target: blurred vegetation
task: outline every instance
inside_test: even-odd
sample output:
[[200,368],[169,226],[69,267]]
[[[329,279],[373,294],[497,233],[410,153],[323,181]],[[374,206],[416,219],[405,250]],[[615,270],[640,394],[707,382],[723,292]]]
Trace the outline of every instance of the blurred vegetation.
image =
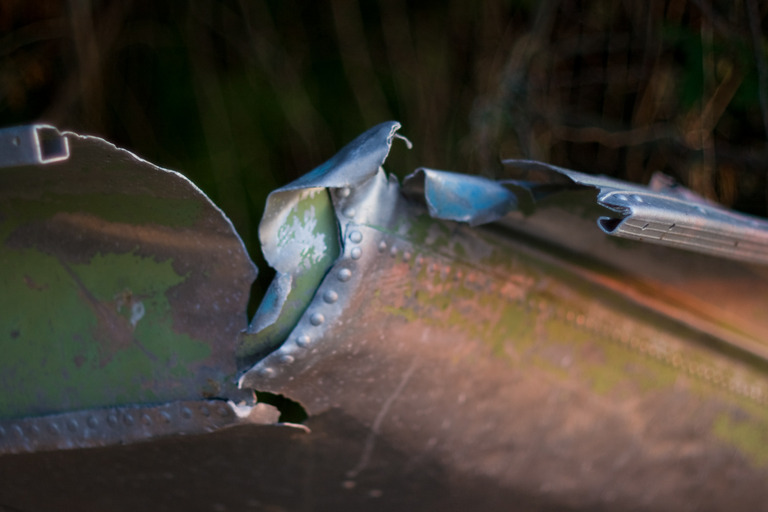
[[410,2],[405,0],[304,2],[292,0],[190,1],[3,0],[0,4],[0,126],[42,121],[76,132],[99,135],[155,163],[182,172],[200,186],[230,216],[254,257],[260,256],[256,230],[268,192],[315,167],[360,132],[383,120],[398,119],[415,148],[396,147],[386,168],[403,176],[419,165],[497,176],[499,158],[530,157],[566,167],[645,183],[656,169],[666,172],[699,193],[746,212],[765,215],[768,114],[768,77],[766,24],[767,4],[758,0],[516,0],[471,2],[464,0]]

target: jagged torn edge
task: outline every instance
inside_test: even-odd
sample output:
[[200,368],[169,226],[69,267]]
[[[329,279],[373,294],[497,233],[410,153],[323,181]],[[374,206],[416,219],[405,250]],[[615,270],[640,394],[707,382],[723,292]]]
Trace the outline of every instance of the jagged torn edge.
[[[255,334],[277,321],[293,286],[294,277],[301,264],[301,259],[295,254],[282,250],[278,243],[278,230],[284,225],[289,214],[301,199],[305,193],[325,189],[353,189],[361,187],[382,172],[381,167],[388,156],[393,140],[397,138],[403,139],[410,149],[411,143],[406,138],[396,133],[401,126],[399,122],[389,121],[380,124],[363,133],[343,148],[329,160],[293,182],[270,193],[267,199],[264,215],[259,226],[259,238],[266,261],[277,273],[256,313],[249,331]],[[341,206],[334,203],[338,219]]]
[[403,190],[407,196],[416,196],[426,202],[430,215],[436,218],[465,222],[475,226],[495,221],[518,209],[531,214],[539,200],[553,193],[573,189],[595,189],[597,204],[615,212],[616,216],[602,216],[597,219],[598,228],[609,235],[659,244],[728,258],[766,264],[768,260],[768,221],[727,210],[674,183],[661,173],[655,174],[649,186],[642,186],[603,176],[590,175],[531,160],[508,160],[503,162],[516,178],[496,181],[485,178],[423,168],[405,178]]

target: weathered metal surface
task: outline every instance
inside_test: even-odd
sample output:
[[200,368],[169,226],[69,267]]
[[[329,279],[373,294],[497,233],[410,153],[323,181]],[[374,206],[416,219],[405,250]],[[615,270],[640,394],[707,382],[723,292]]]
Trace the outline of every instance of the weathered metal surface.
[[727,210],[680,187],[665,185],[658,179],[649,188],[602,176],[590,175],[534,161],[520,160],[506,160],[504,165],[510,178],[498,181],[430,169],[421,169],[404,180],[404,191],[408,196],[422,196],[432,216],[437,218],[467,222],[472,226],[496,221],[518,208],[518,202],[534,202],[527,208],[532,211],[541,199],[558,192],[580,190],[594,190],[596,195],[580,194],[583,202],[604,207],[603,215],[596,220],[601,230],[610,235],[756,263],[768,264],[768,221]]
[[645,187],[601,176],[595,176],[560,168],[539,162],[519,160],[508,160],[503,163],[510,174],[519,178],[507,182],[523,185],[531,190],[542,189],[548,194],[557,189],[551,185],[562,182],[564,176],[570,183],[561,185],[562,189],[577,186],[584,187],[597,191],[597,204],[608,208],[607,215],[600,217],[597,222],[602,230],[610,235],[745,261],[764,264],[768,263],[768,221],[758,218],[730,211],[702,198],[683,188],[664,185],[662,180],[656,180],[651,187]]
[[200,434],[244,423],[259,424],[274,424],[278,422],[280,412],[268,404],[238,405],[230,401],[218,400],[194,400],[190,401],[179,401],[153,406],[127,406],[92,409],[35,417],[30,417],[0,422],[0,452],[5,454],[109,446],[136,442],[166,436]]
[[[343,226],[342,252],[286,343],[245,374],[240,385],[283,394],[303,403],[311,417],[337,410],[370,429],[344,484],[356,488],[370,466],[377,463],[376,443],[399,446],[415,458],[427,457],[465,477],[489,479],[501,489],[536,490],[536,496],[555,496],[562,506],[581,508],[639,505],[650,509],[741,508],[768,498],[764,483],[767,476],[768,382],[764,360],[766,320],[753,314],[768,295],[764,271],[736,263],[720,264],[721,273],[713,273],[713,258],[687,253],[681,262],[676,250],[651,246],[651,260],[640,243],[625,250],[646,254],[644,263],[623,271],[597,255],[569,253],[557,238],[524,238],[526,219],[504,218],[505,231],[474,229],[430,219],[424,208],[397,197],[396,214],[377,223],[348,222]],[[737,301],[753,303],[740,314],[722,304],[748,285],[754,293]],[[658,269],[645,274],[643,265],[665,267],[666,274],[676,275],[677,290],[657,280]],[[734,476],[705,502],[698,501],[703,489],[727,474]],[[698,297],[699,281],[720,295]],[[711,333],[712,315],[722,315],[720,324]],[[747,347],[732,342],[740,336],[754,345]],[[599,232],[593,218],[584,231]],[[579,230],[565,234],[566,238],[580,238]]]
[[[478,193],[459,206],[445,200],[461,191],[462,178],[424,172],[410,180],[408,199],[381,168],[398,125],[388,122],[371,130],[311,174],[283,190],[290,192],[273,210],[276,225],[261,231],[268,258],[280,265],[280,249],[287,251],[284,274],[299,277],[303,251],[332,229],[313,230],[296,248],[280,243],[282,225],[300,234],[314,223],[304,199],[329,198],[338,227],[339,256],[322,275],[316,290],[296,300],[294,328],[283,312],[280,288],[236,348],[260,351],[257,326],[282,322],[286,341],[242,374],[241,387],[277,393],[301,402],[309,414],[307,433],[288,426],[240,426],[203,437],[171,437],[133,446],[0,456],[0,505],[19,510],[54,507],[62,502],[80,509],[121,506],[126,508],[369,510],[417,509],[634,510],[756,510],[768,501],[768,366],[766,352],[768,277],[764,267],[605,236],[595,223],[606,211],[593,187],[578,187],[564,174],[530,189],[535,209],[517,194],[523,185],[470,179],[465,187]],[[458,220],[497,221],[477,228],[432,218],[441,211]],[[511,212],[510,190],[522,212]],[[32,481],[39,492],[25,495]],[[46,479],[29,477],[47,471]]]
[[[17,164],[0,169],[0,311],[0,380],[4,390],[0,398],[0,419],[7,420],[107,407],[222,397],[241,398],[232,384],[236,371],[234,352],[238,334],[246,325],[245,310],[255,269],[228,219],[190,182],[178,173],[158,168],[98,138],[52,133],[50,127],[36,127],[4,132],[0,139],[19,137],[18,145],[4,145],[0,160]],[[69,150],[54,157],[34,140],[44,136],[51,140],[60,137],[50,145]]]

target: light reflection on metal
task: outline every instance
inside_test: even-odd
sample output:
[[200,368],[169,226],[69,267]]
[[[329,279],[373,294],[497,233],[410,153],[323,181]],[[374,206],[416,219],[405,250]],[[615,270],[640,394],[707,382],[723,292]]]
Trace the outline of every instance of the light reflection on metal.
[[[58,132],[48,126],[35,126],[0,131],[2,166],[0,173],[0,280],[3,290],[0,300],[0,378],[5,390],[0,397],[0,426],[9,432],[23,423],[35,432],[35,421],[69,421],[86,411],[109,407],[146,407],[148,411],[170,402],[204,403],[209,397],[249,401],[251,394],[238,391],[233,383],[236,373],[234,354],[238,333],[246,327],[245,308],[256,271],[230,221],[197,187],[180,174],[157,167],[98,138]],[[23,441],[30,449],[124,442],[175,432],[180,423],[164,426],[154,421],[153,426],[136,425],[136,429],[92,431],[78,442],[66,440],[66,429],[58,435]],[[13,450],[13,437],[0,438],[0,452]],[[197,429],[185,425],[181,431],[207,431],[202,423]],[[8,144],[20,152],[7,152]]]
[[[599,217],[598,222],[601,229],[609,235],[658,244],[729,258],[764,264],[768,264],[768,222],[762,219],[734,212],[721,207],[679,187],[661,186],[649,188],[601,176],[595,176],[564,169],[539,162],[520,160],[508,160],[503,163],[511,174],[520,174],[519,179],[506,182],[523,185],[537,195],[536,190],[546,190],[548,194],[553,192],[553,185],[562,183],[562,176],[567,177],[571,184],[594,189],[598,192],[596,200],[599,204],[611,210],[615,214]],[[569,188],[569,184],[562,184],[563,189]]]
[[[232,359],[217,363],[230,367],[238,356],[241,390],[271,391],[301,402],[309,414],[306,436],[286,427],[230,428],[206,438],[168,438],[124,449],[102,448],[94,456],[163,462],[170,454],[189,453],[213,470],[205,472],[206,491],[229,490],[222,502],[233,508],[398,509],[501,509],[514,502],[528,509],[627,509],[678,510],[700,506],[750,510],[768,501],[768,366],[766,359],[768,278],[763,267],[604,236],[594,223],[618,205],[615,193],[679,196],[528,162],[515,162],[519,179],[498,182],[422,169],[401,187],[381,169],[399,124],[391,122],[372,128],[307,176],[271,194],[260,233],[268,260],[279,274],[248,332],[231,334]],[[55,453],[0,458],[0,495],[10,495],[18,466],[34,470],[66,459],[76,480],[91,481],[96,470],[75,451],[68,460]],[[285,304],[311,248],[329,247],[332,236],[338,236],[338,258],[316,266],[321,276],[288,316]],[[300,202],[316,198],[327,200],[338,228],[316,230],[310,204]],[[283,321],[284,342],[260,359],[259,336]],[[187,483],[196,464],[179,464],[170,473]],[[155,504],[174,486],[170,483],[144,501]],[[55,487],[68,489],[66,476],[52,475]],[[35,419],[20,430],[34,432]],[[695,200],[690,205],[712,208]]]
[[58,132],[54,127],[47,125],[29,125],[9,128],[0,130],[0,168],[13,166],[45,164],[69,159],[69,147],[67,138]]

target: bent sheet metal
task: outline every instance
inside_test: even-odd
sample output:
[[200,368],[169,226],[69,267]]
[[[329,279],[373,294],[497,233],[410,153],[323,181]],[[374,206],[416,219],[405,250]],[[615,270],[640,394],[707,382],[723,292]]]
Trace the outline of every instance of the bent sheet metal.
[[[25,352],[8,321],[3,346],[17,355],[1,372],[8,391],[25,371],[26,398],[6,398],[1,444],[6,452],[51,447],[31,441],[55,424],[62,440],[71,421],[109,426],[111,416],[122,421],[120,433],[95,445],[163,435],[147,443],[122,446],[0,456],[0,505],[21,509],[53,506],[46,493],[24,494],[23,479],[54,465],[68,468],[34,484],[83,509],[121,500],[127,509],[150,504],[156,508],[206,504],[215,509],[451,509],[480,508],[662,510],[758,509],[768,497],[768,366],[766,302],[765,224],[662,187],[646,188],[529,162],[508,162],[509,178],[498,182],[422,168],[401,186],[381,168],[400,125],[392,121],[372,128],[315,171],[270,195],[259,235],[267,258],[279,273],[248,329],[243,316],[253,269],[226,218],[187,181],[94,139],[65,134],[71,154],[63,163],[30,162],[1,171],[18,173],[3,190],[4,258],[23,249],[33,263],[3,278],[28,294],[67,283],[68,295],[42,302],[7,301],[18,325],[49,324],[66,305],[85,303],[73,328],[25,342],[36,349]],[[173,437],[178,428],[132,436],[126,407],[154,409],[150,423],[175,407],[181,415],[189,400],[212,415],[211,403],[225,407],[238,426],[205,436]],[[250,405],[235,405],[249,389],[279,394],[301,403],[308,414],[304,430],[253,415]],[[120,196],[97,176],[58,178],[52,172],[97,149],[95,162],[115,180],[142,168],[141,178],[123,180],[132,192]],[[112,262],[95,281],[86,278],[105,259],[117,257],[159,267],[155,287],[141,288],[131,280],[138,274]],[[178,199],[196,211],[180,220],[143,207],[139,218],[122,213],[148,198]],[[66,355],[49,381],[71,390],[73,398],[47,384],[34,388],[42,352]],[[97,393],[77,390],[75,346],[89,356],[82,364],[104,389]],[[157,341],[134,334],[142,323],[183,336],[160,351]],[[129,349],[142,363],[102,375],[98,363],[108,354],[107,366]],[[97,210],[76,194],[124,201],[122,208]],[[95,491],[76,484],[85,481],[126,483]],[[153,245],[145,232],[163,228],[167,242]],[[124,298],[125,290],[145,307],[141,319]],[[637,231],[652,233],[653,245],[626,239]],[[76,231],[59,230],[62,219],[79,218]],[[149,493],[133,492],[150,478]],[[90,236],[84,226],[99,226],[98,236]],[[185,342],[209,348],[190,352]],[[34,228],[47,235],[20,236]],[[152,318],[148,305],[165,310]],[[89,445],[82,440],[61,447]],[[80,163],[70,171],[86,173]]]

